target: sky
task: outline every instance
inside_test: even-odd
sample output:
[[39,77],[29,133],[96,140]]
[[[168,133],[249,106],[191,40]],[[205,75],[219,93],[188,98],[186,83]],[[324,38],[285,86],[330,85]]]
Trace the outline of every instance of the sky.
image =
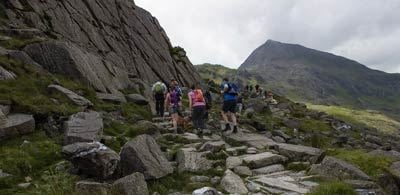
[[211,63],[224,65],[233,68],[238,68],[250,54],[255,49],[270,39],[282,42],[299,44],[311,48],[329,52],[355,60],[371,68],[393,73],[400,73],[400,0],[261,0],[134,0],[137,5],[149,11],[157,18],[169,37],[173,45],[184,47],[193,64]]

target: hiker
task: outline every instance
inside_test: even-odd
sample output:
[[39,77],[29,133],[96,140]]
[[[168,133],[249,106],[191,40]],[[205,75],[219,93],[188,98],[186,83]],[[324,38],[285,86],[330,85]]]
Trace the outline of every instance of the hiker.
[[177,125],[179,117],[180,117],[181,113],[180,108],[181,110],[181,94],[179,91],[178,86],[173,86],[175,87],[170,87],[169,91],[166,96],[165,101],[166,109],[169,109],[169,112],[171,116],[172,120],[174,133],[177,133],[178,131],[178,125]]
[[175,86],[177,91],[181,96],[182,94],[182,89],[180,88],[178,83],[176,79],[172,78],[170,84],[169,88],[170,87],[175,88]]
[[275,98],[274,100],[274,96],[272,92],[273,91],[266,91],[265,94],[265,101],[270,104],[273,105],[279,104],[278,103],[278,102]]
[[234,84],[229,82],[228,78],[224,78],[222,83],[221,86],[221,94],[223,95],[223,99],[222,116],[225,123],[225,127],[222,131],[227,131],[231,129],[228,119],[228,117],[231,117],[232,122],[234,126],[233,133],[237,133],[237,123],[236,116],[235,116],[237,100],[238,90],[237,86]]
[[206,106],[206,112],[204,116],[204,119],[207,121],[209,117],[209,111],[211,110],[212,106],[212,96],[210,91],[209,90],[205,90],[207,91],[204,94],[204,95]]
[[164,106],[165,96],[167,92],[167,88],[165,84],[163,82],[159,81],[157,81],[152,87],[153,96],[155,100],[156,104],[156,111],[158,116],[163,117],[164,117]]
[[202,134],[202,130],[206,129],[204,118],[206,110],[206,101],[205,99],[199,83],[195,84],[197,85],[190,86],[192,90],[188,93],[189,104],[189,108],[192,112],[192,120],[194,128],[199,130],[199,134]]

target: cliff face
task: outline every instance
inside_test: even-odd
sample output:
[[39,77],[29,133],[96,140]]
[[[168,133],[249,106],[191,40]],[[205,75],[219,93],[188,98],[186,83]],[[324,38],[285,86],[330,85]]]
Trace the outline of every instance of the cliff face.
[[147,11],[135,5],[133,0],[63,0],[59,1],[53,0],[5,0],[4,5],[9,27],[16,28],[32,28],[39,29],[48,39],[46,41],[29,45],[23,49],[30,57],[52,73],[57,73],[76,78],[84,79],[94,86],[98,91],[113,93],[118,93],[118,89],[127,88],[130,82],[129,78],[138,78],[150,83],[160,79],[167,82],[172,78],[176,78],[184,85],[199,81],[199,77],[191,63],[185,55],[172,54],[172,46],[165,32],[156,19]]

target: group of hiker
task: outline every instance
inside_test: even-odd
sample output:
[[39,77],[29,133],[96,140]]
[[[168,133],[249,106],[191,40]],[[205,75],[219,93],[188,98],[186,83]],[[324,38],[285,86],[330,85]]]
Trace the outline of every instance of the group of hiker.
[[[176,134],[178,131],[178,121],[183,114],[182,111],[182,106],[183,92],[176,79],[172,79],[168,85],[160,81],[153,84],[152,89],[155,101],[157,116],[164,117],[165,111],[168,111],[171,117],[174,131]],[[238,129],[236,113],[241,113],[244,106],[243,101],[243,95],[239,93],[239,89],[236,84],[230,82],[228,78],[224,78],[220,86],[220,91],[223,101],[221,115],[225,124],[223,131],[227,131],[232,130],[233,133],[237,133]],[[191,86],[187,95],[188,99],[188,107],[191,112],[191,117],[194,128],[197,129],[200,134],[206,129],[206,122],[208,118],[208,114],[211,107],[212,101],[210,90],[203,90],[201,83],[197,83]],[[269,102],[274,104],[274,100],[272,92],[265,92],[264,100]],[[255,88],[255,92],[259,97],[262,92],[262,88],[256,84]],[[247,85],[243,93],[246,94],[253,91],[252,86]]]

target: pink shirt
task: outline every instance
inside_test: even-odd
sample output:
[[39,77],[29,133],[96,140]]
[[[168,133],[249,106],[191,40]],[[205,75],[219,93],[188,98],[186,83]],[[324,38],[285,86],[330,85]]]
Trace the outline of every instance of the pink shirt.
[[191,91],[187,94],[189,95],[187,96],[191,98],[192,106],[193,107],[200,106],[204,106],[206,105],[205,102],[195,102],[195,95],[194,91]]

